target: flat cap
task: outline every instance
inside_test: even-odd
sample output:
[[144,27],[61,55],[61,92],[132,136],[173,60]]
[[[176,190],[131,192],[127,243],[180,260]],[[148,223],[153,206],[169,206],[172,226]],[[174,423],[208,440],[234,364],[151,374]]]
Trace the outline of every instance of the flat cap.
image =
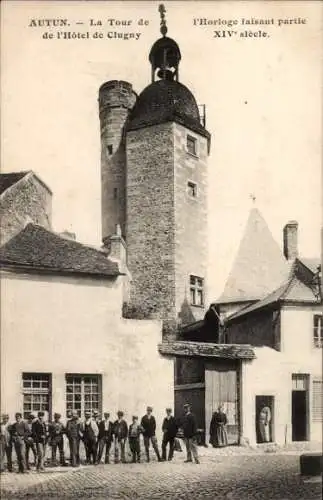
[[15,415],[15,417],[22,417],[22,413],[20,412],[16,412]]
[[61,414],[59,413],[54,413],[54,418],[61,418]]
[[37,415],[39,416],[37,417],[43,417],[45,415],[43,411],[39,411]]
[[123,416],[124,414],[124,412],[119,410],[117,413],[118,416]]
[[153,411],[153,408],[151,406],[147,406],[147,411]]

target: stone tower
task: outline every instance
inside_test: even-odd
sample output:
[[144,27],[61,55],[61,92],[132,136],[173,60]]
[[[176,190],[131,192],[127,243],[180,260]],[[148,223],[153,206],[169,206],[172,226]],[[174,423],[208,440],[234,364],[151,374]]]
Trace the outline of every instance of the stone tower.
[[[125,237],[127,248],[127,260],[132,279],[130,291],[130,299],[126,309],[128,316],[141,318],[150,317],[163,319],[164,333],[174,333],[178,325],[203,318],[206,304],[208,231],[207,226],[207,161],[210,145],[210,134],[205,128],[204,120],[200,118],[199,108],[191,91],[179,81],[179,63],[181,59],[180,49],[174,40],[166,36],[167,29],[162,8],[161,38],[157,40],[151,49],[149,56],[151,67],[151,82],[137,98],[125,125],[125,142],[126,164],[121,165],[124,158],[124,146],[122,141],[122,156],[116,170],[125,172],[126,199],[125,214]],[[104,222],[110,217],[109,213],[103,212],[103,224],[111,231],[116,215],[112,210],[110,222]],[[110,166],[106,182],[117,177]],[[107,126],[107,131],[102,131],[103,142],[110,133]],[[127,83],[129,91],[127,101],[130,105],[131,87]],[[112,189],[104,185],[103,191],[109,190],[109,197]],[[104,207],[114,206],[106,201]]]
[[125,127],[129,113],[135,103],[136,95],[132,89],[132,85],[124,81],[114,81],[107,82],[100,87],[99,92],[99,110],[101,137],[101,189],[102,217],[102,239],[105,243],[109,237],[115,233],[116,224],[120,225],[123,238],[125,235],[125,225],[126,221],[125,208],[126,157],[125,150]]

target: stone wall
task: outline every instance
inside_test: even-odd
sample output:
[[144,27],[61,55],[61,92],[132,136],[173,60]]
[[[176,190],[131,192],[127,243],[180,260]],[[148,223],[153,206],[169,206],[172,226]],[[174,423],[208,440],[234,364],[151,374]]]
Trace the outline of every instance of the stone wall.
[[[207,179],[208,175],[207,166],[207,139],[195,133],[180,125],[174,124],[174,145],[175,149],[174,160],[175,182],[175,251],[176,311],[178,315],[186,302],[190,309],[192,314],[185,314],[186,318],[180,317],[182,324],[203,318],[208,305],[207,284],[208,240],[207,213]],[[192,306],[190,298],[190,274],[204,279],[204,301],[202,307]],[[196,139],[197,155],[193,155],[188,152],[186,146],[188,134]],[[196,184],[196,196],[194,197],[189,193],[188,182]]]
[[[190,274],[204,278],[204,304],[207,304],[207,164],[207,140],[191,132],[198,142],[198,156],[189,155],[186,149],[186,137],[188,130],[184,127],[171,122],[127,132],[127,218],[126,237],[128,252],[128,265],[132,278],[132,287],[131,302],[133,310],[144,317],[154,315],[163,319],[170,329],[183,319],[185,308],[185,318],[192,321],[202,318],[205,312],[205,307],[192,307],[190,303]],[[197,183],[197,197],[191,197],[188,191],[188,182]]]
[[127,215],[126,238],[128,253],[128,267],[132,277],[130,313],[138,317],[160,317],[170,323],[176,318],[175,303],[174,240],[175,226],[174,203],[174,126],[171,122],[128,132],[126,149],[127,153]]
[[125,212],[126,204],[125,198],[126,194],[126,159],[124,135],[124,129],[129,113],[135,102],[136,96],[132,89],[132,85],[123,81],[110,81],[101,86],[99,93],[99,109],[101,136],[101,199],[102,221],[102,241],[114,234],[116,225],[120,224],[123,236],[125,236],[125,222],[126,216]]
[[52,207],[52,194],[49,188],[32,172],[28,172],[21,180],[11,186],[2,193],[0,197],[1,231],[1,244],[3,244],[23,229],[28,222],[32,222],[41,225],[47,229],[51,229]]

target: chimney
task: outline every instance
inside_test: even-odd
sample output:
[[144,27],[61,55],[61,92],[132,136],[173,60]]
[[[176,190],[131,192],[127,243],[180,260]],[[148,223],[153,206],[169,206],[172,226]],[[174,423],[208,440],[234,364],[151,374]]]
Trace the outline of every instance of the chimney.
[[119,268],[122,273],[126,268],[126,245],[122,237],[120,225],[118,223],[116,226],[116,230],[115,234],[107,238],[104,242],[104,246],[108,248],[109,254],[108,252],[108,257],[112,260],[119,262]]
[[283,230],[283,245],[284,255],[287,260],[293,260],[298,257],[298,221],[289,221],[285,226]]

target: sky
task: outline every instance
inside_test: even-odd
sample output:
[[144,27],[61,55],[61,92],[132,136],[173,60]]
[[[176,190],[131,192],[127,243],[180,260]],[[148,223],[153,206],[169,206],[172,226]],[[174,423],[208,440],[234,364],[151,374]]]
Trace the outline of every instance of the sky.
[[[176,40],[181,50],[180,81],[192,91],[198,103],[206,105],[206,125],[213,138],[209,160],[209,294],[212,301],[220,295],[234,258],[251,208],[255,205],[261,212],[278,243],[282,244],[282,227],[291,219],[299,222],[299,250],[301,255],[309,257],[319,256],[321,223],[322,75],[322,6],[320,2],[209,1],[165,2],[168,35]],[[130,82],[137,93],[150,83],[149,49],[159,36],[158,2],[109,2],[61,1],[23,2],[9,0],[2,2],[1,99],[1,171],[33,170],[53,190],[53,228],[57,231],[69,230],[75,232],[79,241],[95,245],[100,245],[100,136],[97,98],[99,86],[107,80],[120,79]],[[56,38],[56,31],[89,32],[91,36],[98,29],[105,38],[61,40]],[[274,24],[246,25],[255,32],[265,31],[269,37],[242,37],[246,24],[241,26],[241,18],[267,21]],[[68,19],[70,27],[52,28],[28,26],[39,19]],[[141,33],[138,40],[108,39],[107,32]],[[131,26],[113,27],[107,25],[107,19],[132,20]],[[214,31],[236,30],[238,35],[215,36]],[[203,18],[214,23],[206,26],[195,26],[193,20]],[[102,21],[103,26],[90,26],[90,19]],[[53,39],[42,38],[44,32],[55,34]],[[137,26],[140,19],[149,21],[147,26]],[[228,21],[238,20],[236,27],[228,27]]]

